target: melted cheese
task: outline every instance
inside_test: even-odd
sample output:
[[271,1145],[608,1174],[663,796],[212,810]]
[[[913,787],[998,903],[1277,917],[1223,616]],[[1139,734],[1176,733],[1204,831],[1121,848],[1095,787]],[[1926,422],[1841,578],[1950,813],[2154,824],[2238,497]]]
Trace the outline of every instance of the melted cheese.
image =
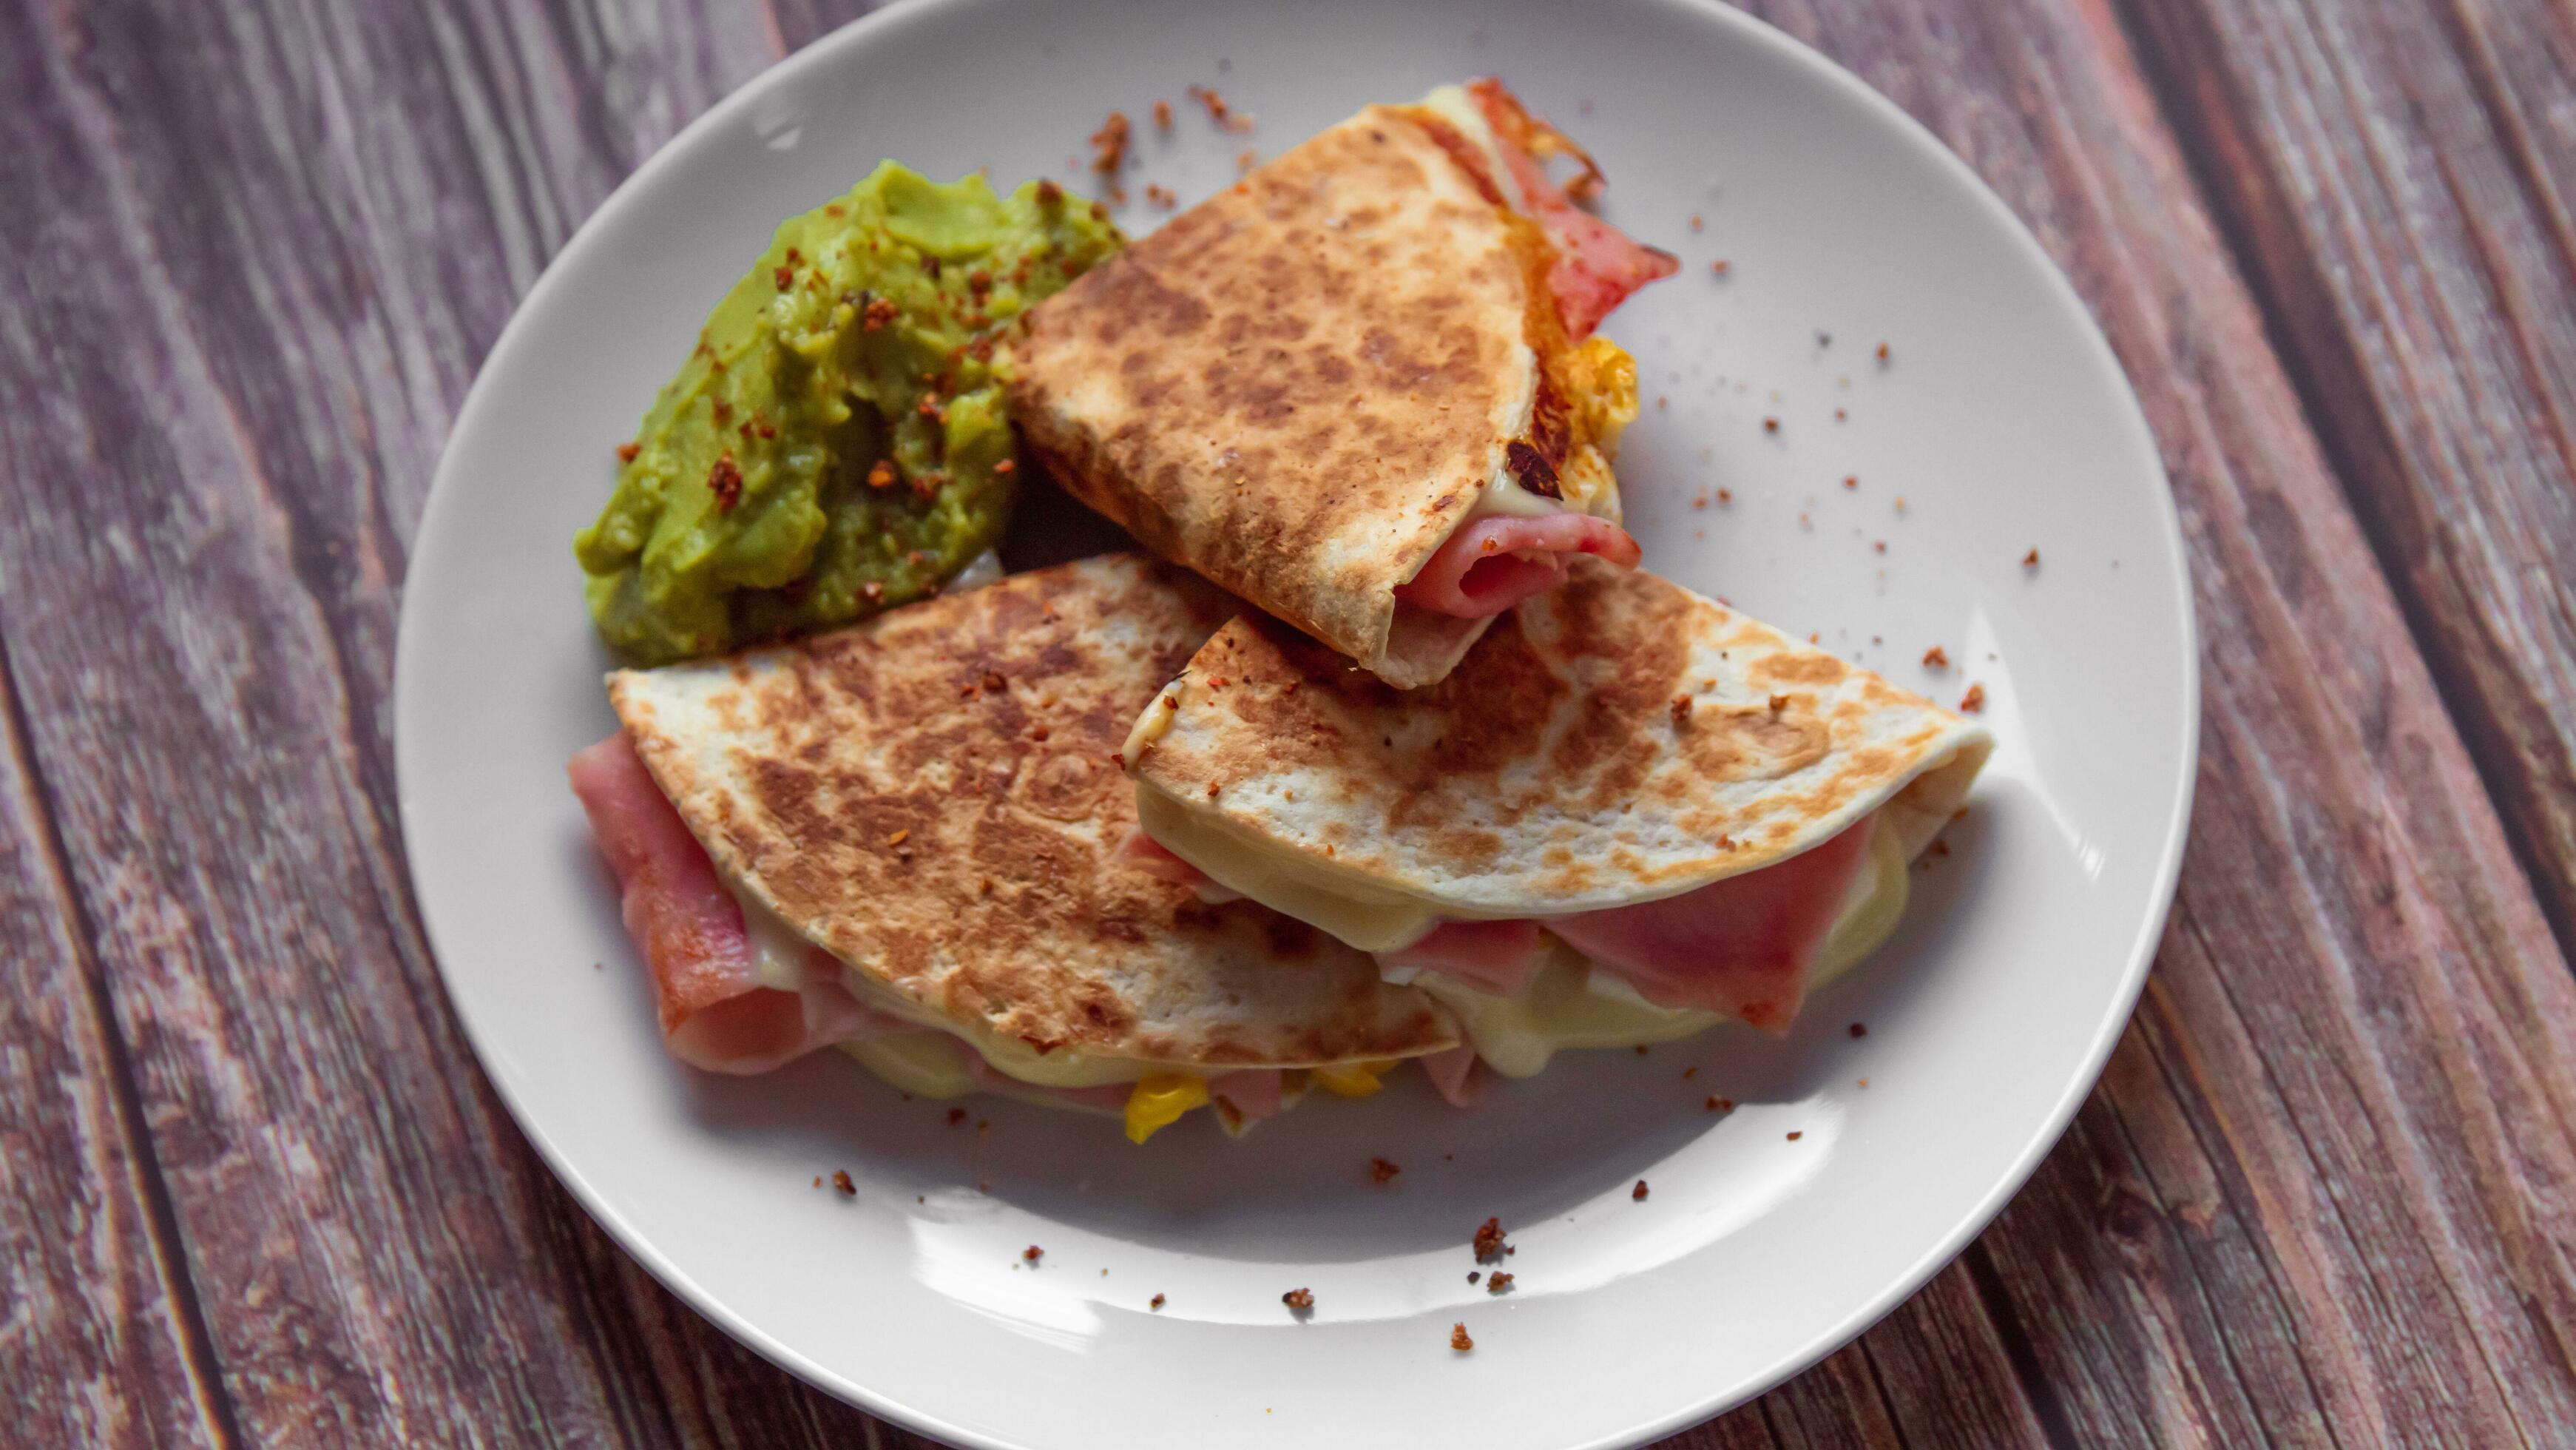
[[[1593,968],[1579,953],[1550,935],[1549,954],[1523,993],[1507,997],[1480,991],[1437,973],[1414,974],[1413,983],[1449,1007],[1487,1065],[1505,1076],[1528,1077],[1542,1070],[1557,1050],[1643,1046],[1693,1035],[1723,1020],[1716,1012],[1655,1006],[1613,974]],[[1873,830],[1869,865],[1850,890],[1811,975],[1811,991],[1839,976],[1883,944],[1902,915],[1910,890],[1905,849],[1894,830]]]

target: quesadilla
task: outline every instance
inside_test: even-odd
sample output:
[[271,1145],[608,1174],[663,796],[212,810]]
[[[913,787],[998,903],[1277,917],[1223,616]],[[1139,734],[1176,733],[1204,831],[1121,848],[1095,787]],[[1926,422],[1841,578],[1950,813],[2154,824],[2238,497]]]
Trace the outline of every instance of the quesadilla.
[[1512,1076],[1536,1072],[1556,1047],[1628,1045],[1686,1035],[1727,1017],[1782,1033],[1812,986],[1858,961],[1884,941],[1904,909],[1908,866],[1959,808],[1993,745],[1987,730],[1859,668],[1660,578],[1576,560],[1565,588],[1523,602],[1440,685],[1403,694],[1354,673],[1328,649],[1248,613],[1228,622],[1144,711],[1124,748],[1145,834],[1130,851],[1212,894],[1248,896],[1375,954],[1388,979],[1418,984],[1452,1007],[1484,1061]]
[[1368,956],[1253,902],[1211,903],[1122,859],[1135,802],[1114,755],[1134,714],[1235,606],[1199,580],[1132,555],[1080,561],[906,607],[850,630],[716,661],[609,675],[609,694],[624,730],[575,757],[570,776],[622,891],[625,921],[651,972],[669,1051],[713,1072],[762,1072],[824,1045],[839,1046],[901,1089],[939,1098],[980,1090],[1124,1114],[1134,1139],[1211,1100],[1230,1129],[1277,1111],[1310,1084],[1362,1096],[1394,1062],[1455,1047],[1455,1027],[1422,992],[1384,983]]
[[1082,500],[1120,522],[1147,546],[1300,628],[1400,689],[1439,681],[1502,611],[1563,581],[1565,559],[1590,554],[1633,567],[1639,549],[1623,529],[1612,459],[1638,404],[1634,360],[1593,328],[1624,296],[1678,266],[1574,205],[1541,165],[1555,155],[1578,161],[1577,195],[1599,189],[1591,159],[1488,79],[1402,106],[1372,106],[1282,155],[1100,266],[1031,312],[1015,352],[1009,405],[1032,451]]

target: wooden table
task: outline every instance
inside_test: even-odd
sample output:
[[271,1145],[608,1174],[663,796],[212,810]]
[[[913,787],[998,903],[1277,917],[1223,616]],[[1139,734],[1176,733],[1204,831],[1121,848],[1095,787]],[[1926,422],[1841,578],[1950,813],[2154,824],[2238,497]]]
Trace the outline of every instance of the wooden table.
[[[478,360],[547,258],[622,176],[716,97],[861,7],[849,0],[430,0],[388,3],[21,0],[0,12],[0,925],[0,1439],[21,1443],[907,1443],[740,1349],[650,1280],[555,1186],[467,1053],[424,947],[395,827],[387,700],[397,599],[430,471]],[[2208,693],[2192,851],[2155,974],[2101,1085],[2032,1183],[1969,1251],[1861,1342],[1676,1445],[2576,1443],[2576,591],[2576,10],[2536,0],[1782,0],[1760,13],[1859,72],[1963,153],[2033,228],[2094,308],[2144,401],[2177,489],[2194,575]]]

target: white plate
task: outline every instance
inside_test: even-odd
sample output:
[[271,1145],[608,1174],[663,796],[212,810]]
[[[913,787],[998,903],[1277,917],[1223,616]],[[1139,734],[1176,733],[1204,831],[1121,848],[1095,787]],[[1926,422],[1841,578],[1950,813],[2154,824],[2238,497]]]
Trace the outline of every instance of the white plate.
[[[2003,206],[1923,130],[1826,61],[1738,14],[1676,0],[1570,7],[1459,0],[1401,6],[916,0],[816,44],[718,106],[638,172],[564,248],[495,347],[459,419],[413,554],[396,671],[400,797],[418,894],[452,997],[489,1073],[540,1151],[590,1210],[660,1279],[779,1364],[874,1411],[949,1440],[988,1446],[1603,1445],[1650,1439],[1752,1396],[1855,1336],[1955,1254],[2024,1179],[2086,1093],[2138,990],[2175,880],[2195,754],[2196,660],[2176,520],[2144,420],[2077,298]],[[611,487],[611,454],[775,222],[835,194],[887,154],[934,174],[1073,175],[1084,137],[1113,106],[1140,120],[1133,228],[1148,179],[1196,198],[1230,179],[1242,138],[1217,135],[1182,87],[1207,81],[1260,120],[1248,143],[1270,154],[1368,103],[1490,71],[1592,148],[1611,176],[1609,216],[1686,261],[1609,326],[1641,359],[1648,402],[1619,468],[1649,565],[1949,700],[1980,681],[2002,748],[1889,950],[1818,1000],[1786,1043],[1731,1029],[1649,1055],[1579,1055],[1463,1114],[1411,1081],[1367,1103],[1315,1102],[1237,1144],[1194,1120],[1137,1150],[1107,1122],[976,1100],[988,1133],[895,1095],[836,1057],[752,1081],[694,1076],[662,1055],[642,977],[562,773],[566,756],[612,729],[568,544]],[[1472,1229],[1493,1214],[1513,1231],[1517,1291],[1497,1300],[1467,1282]],[[841,1167],[861,1185],[854,1203],[808,1184]],[[1181,110],[1174,139],[1143,123],[1156,96]],[[1300,1324],[1279,1297],[1304,1285],[1318,1307]],[[1404,1166],[1390,1187],[1368,1182],[1372,1155]],[[1935,675],[1918,658],[1937,642],[1957,665]]]

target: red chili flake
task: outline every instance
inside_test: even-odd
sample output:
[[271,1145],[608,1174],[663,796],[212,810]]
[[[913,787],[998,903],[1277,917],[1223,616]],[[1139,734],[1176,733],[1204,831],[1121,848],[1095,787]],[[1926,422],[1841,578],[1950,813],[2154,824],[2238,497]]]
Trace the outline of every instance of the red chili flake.
[[716,426],[721,427],[728,425],[733,411],[731,402],[723,399],[715,399],[711,405],[711,415]]
[[1468,1352],[1474,1348],[1474,1342],[1462,1321],[1453,1324],[1453,1328],[1449,1342],[1452,1349],[1459,1352]]
[[1149,1309],[1159,1311],[1167,1302],[1166,1296],[1158,1291],[1149,1302]]
[[1705,1111],[1724,1113],[1732,1111],[1734,1107],[1733,1100],[1717,1096],[1709,1096],[1705,1101]]
[[1043,1257],[1044,1251],[1040,1246],[1030,1245],[1023,1252],[1022,1257],[1025,1262],[1035,1263]]
[[1042,723],[1031,727],[1030,738],[1035,741],[1044,742],[1050,738],[1050,728]]
[[1282,1302],[1293,1311],[1308,1311],[1313,1307],[1314,1297],[1308,1288],[1300,1287],[1286,1292],[1282,1296]]
[[1373,1157],[1370,1166],[1370,1176],[1373,1184],[1384,1185],[1403,1171],[1399,1165],[1383,1157]]
[[946,1118],[949,1125],[953,1126],[963,1123],[968,1114],[964,1108],[950,1108],[947,1113]]
[[862,308],[863,330],[877,330],[894,322],[899,315],[900,309],[890,300],[883,298],[870,298]]
[[1790,1131],[1785,1135],[1787,1141],[1799,1141],[1803,1136],[1802,1131]]
[[1100,128],[1091,135],[1090,142],[1095,151],[1092,167],[1097,173],[1113,175],[1123,167],[1131,133],[1130,121],[1122,111],[1111,110]]
[[1053,207],[1062,201],[1064,193],[1060,185],[1050,178],[1041,178],[1037,184],[1037,197],[1042,206]]
[[1976,713],[1981,711],[1985,702],[1985,693],[1981,683],[1972,683],[1960,701],[1958,709],[1966,713]]
[[837,1192],[846,1197],[855,1197],[857,1192],[853,1179],[846,1170],[835,1170],[831,1176],[833,1187]]
[[1937,644],[1928,650],[1922,658],[1923,667],[1934,669],[1947,668],[1949,661],[1944,649]]
[[1643,1201],[1650,1195],[1646,1180],[1641,1179],[1636,1182],[1631,1195],[1633,1201]]
[[897,481],[896,470],[889,459],[879,459],[871,467],[865,480],[870,488],[881,490],[893,487]]
[[1253,120],[1250,116],[1235,112],[1220,94],[1212,88],[1192,84],[1186,93],[1205,108],[1210,118],[1220,129],[1236,132],[1249,132],[1253,127]]
[[1003,459],[994,464],[991,471],[995,477],[1010,477],[1016,473],[1016,463],[1010,459]]
[[631,441],[617,445],[615,452],[621,462],[631,462],[640,454],[640,444]]
[[1112,752],[1110,758],[1114,767],[1123,772],[1126,766],[1126,760],[1122,752]]
[[792,287],[794,278],[793,267],[786,265],[780,265],[773,270],[773,281],[778,291],[786,291]]
[[730,511],[738,503],[743,485],[743,476],[730,450],[723,451],[709,473],[708,486],[714,494],[720,511]]

